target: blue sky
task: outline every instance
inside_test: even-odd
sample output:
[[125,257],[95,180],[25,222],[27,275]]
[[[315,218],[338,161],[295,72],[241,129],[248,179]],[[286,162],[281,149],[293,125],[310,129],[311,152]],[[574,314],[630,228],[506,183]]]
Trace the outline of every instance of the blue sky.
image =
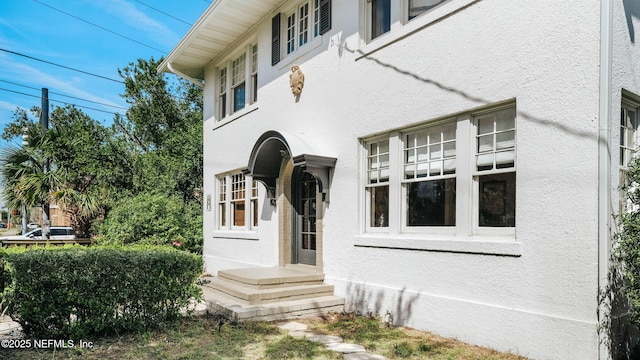
[[125,91],[123,84],[88,75],[41,62],[7,52],[9,51],[121,81],[117,71],[140,58],[159,58],[168,54],[190,28],[186,23],[193,24],[210,4],[210,0],[0,0],[0,48],[6,51],[0,51],[0,131],[11,120],[16,107],[27,109],[40,104],[41,87],[47,87],[53,105],[65,106],[56,100],[103,110],[104,112],[80,108],[95,119],[109,125],[114,115],[106,112],[125,113],[124,109],[88,102],[59,95],[63,94],[100,103],[127,108],[120,95]]

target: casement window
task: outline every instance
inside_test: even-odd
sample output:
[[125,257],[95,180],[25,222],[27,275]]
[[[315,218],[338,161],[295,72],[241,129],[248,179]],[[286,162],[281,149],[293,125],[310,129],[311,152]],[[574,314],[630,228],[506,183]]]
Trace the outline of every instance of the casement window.
[[[399,129],[363,142],[365,157],[365,231],[370,232],[419,232],[455,234],[462,233],[508,235],[515,234],[516,202],[516,115],[514,105],[504,105],[479,113],[462,114],[458,117],[407,129]],[[393,209],[399,206],[398,211],[388,211]]]
[[620,137],[619,160],[620,176],[619,180],[620,184],[620,201],[619,214],[628,211],[631,203],[627,198],[625,192],[625,187],[629,185],[627,177],[630,163],[636,155],[640,141],[640,132],[638,128],[640,124],[640,102],[634,98],[623,95],[620,116]]
[[236,172],[217,177],[218,185],[218,229],[231,229],[233,230],[255,228],[258,226],[258,187],[257,182],[247,177],[241,172]]
[[[281,59],[281,52],[284,52],[285,56],[290,54],[309,43],[313,37],[322,35],[331,29],[331,0],[306,0],[299,3],[283,16],[279,13],[272,18],[272,65],[279,63]],[[281,49],[281,44],[284,44],[284,49]],[[280,40],[283,35],[284,39]]]
[[219,120],[244,108],[248,105],[257,101],[258,83],[258,48],[256,43],[243,48],[245,50],[220,66],[218,72],[219,76],[218,101],[218,109]]

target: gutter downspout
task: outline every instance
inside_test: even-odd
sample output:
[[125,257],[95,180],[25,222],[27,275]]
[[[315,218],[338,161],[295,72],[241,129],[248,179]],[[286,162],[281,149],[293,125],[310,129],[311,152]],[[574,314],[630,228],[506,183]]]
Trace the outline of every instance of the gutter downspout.
[[[613,12],[611,0],[601,0],[600,19],[600,72],[599,77],[598,152],[598,291],[606,290],[608,284],[609,262],[611,244],[610,239],[610,178],[611,174],[609,130],[609,126],[612,106],[611,101],[611,92],[612,86],[611,82],[612,60],[612,32]],[[599,329],[600,325],[607,315],[608,304],[598,303],[598,328],[600,341],[599,350],[599,359],[609,359],[610,355],[606,344],[607,332]]]
[[204,85],[202,81],[198,80],[187,75],[173,68],[172,64],[169,62],[167,62],[167,68],[173,73],[181,77],[197,86],[204,89]]

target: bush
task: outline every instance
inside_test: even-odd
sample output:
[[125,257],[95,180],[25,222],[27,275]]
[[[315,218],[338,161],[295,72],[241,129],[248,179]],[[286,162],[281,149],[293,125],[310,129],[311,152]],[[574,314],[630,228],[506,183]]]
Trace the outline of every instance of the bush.
[[98,230],[99,235],[98,243],[105,244],[142,244],[169,245],[195,253],[201,254],[203,237],[202,232],[202,209],[198,206],[186,205],[181,200],[163,195],[156,195],[146,193],[121,201],[110,211]]
[[636,158],[630,165],[626,181],[627,185],[623,188],[627,201],[628,209],[618,216],[619,232],[616,234],[613,254],[615,263],[622,277],[622,291],[626,296],[629,303],[631,318],[635,324],[640,324],[640,158]]
[[5,263],[10,272],[11,284],[5,290],[3,296],[8,306],[8,314],[21,325],[26,336],[34,338],[78,339],[93,335],[108,335],[126,332],[139,332],[159,327],[176,320],[192,298],[201,299],[201,289],[194,284],[202,269],[202,259],[196,255],[165,247],[91,247],[67,246],[25,249],[15,248],[3,250]]

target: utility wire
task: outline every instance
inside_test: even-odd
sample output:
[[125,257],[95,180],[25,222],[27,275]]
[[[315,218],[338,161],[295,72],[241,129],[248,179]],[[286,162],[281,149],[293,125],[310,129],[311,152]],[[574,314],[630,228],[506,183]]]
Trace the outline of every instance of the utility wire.
[[[99,102],[81,98],[68,95],[60,93],[49,91],[50,94],[53,94],[66,97],[77,100],[93,103],[100,105],[126,110],[129,109],[121,106],[120,106]],[[0,79],[0,82],[2,82],[10,84],[27,88],[35,90],[41,90],[41,88],[38,88],[25,85]]]
[[[70,103],[63,101],[48,98],[49,101],[54,102],[61,103],[67,105],[78,107],[101,112],[125,117],[127,116],[119,113],[103,110],[86,106]],[[5,91],[17,94],[35,98],[41,98],[41,96],[29,94],[13,90],[2,88],[0,88],[1,91]]]
[[79,17],[59,9],[52,6],[44,3],[38,0],[33,0],[40,4],[48,7],[59,12],[91,25],[101,29],[108,32],[116,35],[131,41],[146,47],[157,51],[165,55],[167,54],[166,51],[158,49],[149,45],[143,43],[134,39],[121,34],[96,24],[83,19]]
[[192,26],[193,24],[187,22],[172,15],[155,8],[141,1],[137,0],[134,0],[137,2],[160,13],[172,18],[183,23],[187,25]]
[[[93,76],[112,81],[119,83],[125,83],[122,81],[118,80],[100,75],[95,74],[74,68],[58,64],[48,61],[40,59],[30,56],[16,52],[1,48],[0,50],[8,53],[20,56],[33,60],[41,62],[60,67],[70,70]],[[36,1],[38,0],[33,0]]]

